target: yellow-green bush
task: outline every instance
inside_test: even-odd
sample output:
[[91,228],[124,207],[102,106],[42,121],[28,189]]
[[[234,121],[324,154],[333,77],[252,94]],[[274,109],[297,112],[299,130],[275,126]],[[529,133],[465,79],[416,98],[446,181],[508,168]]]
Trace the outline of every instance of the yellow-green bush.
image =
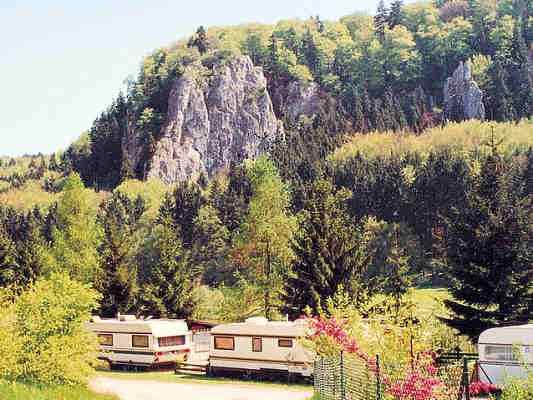
[[143,182],[138,180],[132,179],[122,182],[115,190],[127,195],[132,200],[139,196],[146,202],[147,210],[144,215],[149,219],[154,219],[156,216],[162,201],[166,192],[171,189],[160,180],[153,178]]
[[14,304],[10,299],[12,294],[5,290],[0,292],[0,377],[11,380],[15,379],[21,375],[22,371],[22,367],[18,363],[18,358],[19,354],[22,350],[22,342],[21,337],[16,334],[15,321]]
[[514,377],[507,380],[504,385],[500,400],[529,400],[533,399],[533,371],[530,369],[528,369],[528,373],[526,378],[518,378]]
[[456,153],[462,153],[467,156],[473,152],[488,153],[490,149],[488,144],[491,139],[492,132],[494,128],[494,138],[497,142],[501,141],[500,149],[505,153],[509,154],[518,149],[533,146],[533,119],[523,120],[517,124],[510,122],[505,123],[483,122],[475,120],[459,123],[450,123],[443,127],[435,127],[420,135],[409,133],[377,132],[365,135],[355,134],[347,143],[340,147],[331,155],[330,159],[335,162],[341,162],[354,156],[358,153],[371,157],[401,155],[408,153],[417,153],[424,157],[431,151],[446,149],[452,150]]
[[[330,316],[339,321],[345,321],[344,328],[347,334],[357,342],[363,352],[371,356],[379,355],[383,364],[400,373],[412,360],[410,355],[416,356],[427,351],[435,351],[440,350],[449,351],[457,347],[465,351],[473,351],[473,344],[465,337],[459,336],[458,332],[444,324],[438,317],[446,317],[448,313],[441,301],[448,295],[438,290],[420,290],[413,289],[403,296],[400,308],[397,310],[394,298],[380,294],[370,297],[361,308],[357,308],[341,293],[329,300],[325,312],[326,316]],[[338,343],[330,337],[325,336],[313,339],[311,346],[321,354],[335,355],[342,349]]]
[[48,279],[41,279],[15,299],[4,299],[0,313],[0,353],[2,357],[0,361],[0,378],[46,384],[79,384],[85,382],[93,370],[92,365],[96,361],[97,343],[95,335],[85,329],[84,323],[90,318],[91,312],[97,305],[98,294],[88,286],[72,280],[65,274],[54,273]]

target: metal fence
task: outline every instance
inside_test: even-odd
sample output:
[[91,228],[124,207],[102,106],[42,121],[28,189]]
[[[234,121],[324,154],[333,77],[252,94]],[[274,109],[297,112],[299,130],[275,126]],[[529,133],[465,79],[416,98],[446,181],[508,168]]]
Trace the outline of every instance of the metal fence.
[[[383,363],[377,355],[376,364],[371,367],[365,361],[354,355],[342,353],[334,357],[319,357],[314,363],[314,390],[320,400],[382,400],[397,399],[388,390],[395,380],[401,378],[409,367],[408,365],[394,365]],[[470,377],[474,369],[474,364],[475,357],[462,354],[448,354],[437,358],[437,376],[442,383],[438,391],[438,398],[445,400],[471,400],[468,391]]]

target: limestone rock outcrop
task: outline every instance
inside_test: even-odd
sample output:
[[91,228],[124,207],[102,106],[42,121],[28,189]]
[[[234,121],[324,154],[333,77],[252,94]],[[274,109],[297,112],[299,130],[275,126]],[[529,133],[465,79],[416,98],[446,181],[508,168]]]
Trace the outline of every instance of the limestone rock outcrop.
[[[267,90],[267,82],[261,67],[255,67],[248,56],[241,56],[216,67],[210,77],[198,77],[198,69],[193,65],[179,78],[174,82],[169,95],[167,117],[145,173],[145,178],[156,177],[167,183],[182,181],[202,173],[209,176],[247,158],[254,158],[268,150],[276,139],[283,135],[283,125],[275,116],[270,96]],[[133,168],[137,168],[142,157],[138,149],[141,140],[135,132],[130,132],[123,142],[123,158],[127,160]]]
[[460,120],[475,119],[484,120],[485,116],[485,108],[483,102],[483,92],[472,78],[471,70],[469,64],[461,62],[457,68],[453,73],[446,81],[444,87],[444,113],[447,119]]
[[320,93],[320,88],[318,84],[313,82],[309,83],[302,83],[295,81],[288,84],[285,101],[286,111],[285,111],[289,121],[293,122],[297,122],[301,116],[312,118],[320,112],[322,97]]

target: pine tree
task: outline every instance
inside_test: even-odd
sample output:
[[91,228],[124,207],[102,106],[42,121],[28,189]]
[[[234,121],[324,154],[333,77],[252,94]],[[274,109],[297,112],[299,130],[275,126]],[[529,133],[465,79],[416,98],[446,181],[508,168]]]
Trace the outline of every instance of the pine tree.
[[325,29],[325,26],[323,21],[321,20],[319,15],[316,15],[314,19],[314,20],[316,24],[317,31],[320,33],[324,33]]
[[388,16],[388,25],[390,29],[392,29],[396,26],[402,24],[404,19],[403,10],[403,0],[394,0],[391,4],[390,8],[390,12]]
[[315,38],[312,31],[309,29],[307,29],[303,36],[302,41],[303,51],[306,63],[315,78],[320,78],[323,67],[315,42]]
[[179,232],[183,246],[188,249],[192,247],[194,240],[194,220],[197,218],[199,209],[205,204],[205,198],[198,184],[193,182],[180,182],[174,190],[171,195],[167,195],[164,200],[160,212],[159,219],[164,220],[168,218],[173,222],[175,227]]
[[243,166],[234,166],[230,169],[228,187],[224,192],[220,193],[220,197],[215,206],[219,213],[222,223],[227,227],[230,232],[236,231],[241,225],[248,212],[248,206],[252,193],[251,183]]
[[268,70],[270,74],[273,79],[277,79],[281,76],[282,72],[281,64],[279,58],[278,38],[273,34],[269,38],[268,55]]
[[470,194],[467,206],[462,209],[456,209],[445,221],[447,263],[449,276],[452,283],[451,292],[454,299],[445,303],[453,313],[453,317],[445,320],[449,325],[474,338],[485,329],[506,322],[527,322],[533,310],[533,249],[530,244],[533,233],[533,205],[530,199],[524,201],[511,192],[507,183],[505,167],[499,155],[493,153],[485,161],[475,190]]
[[17,250],[15,245],[4,229],[0,225],[0,287],[4,287],[21,284],[20,267],[17,262],[16,258]]
[[222,223],[215,208],[210,205],[204,205],[199,211],[194,223],[194,241],[191,253],[191,258],[193,263],[201,272],[203,282],[208,285],[216,285],[222,283],[231,283],[234,271],[227,266],[231,263],[228,261],[230,250],[230,234],[228,230]]
[[101,313],[106,316],[114,316],[118,312],[124,313],[132,310],[138,289],[137,284],[137,269],[135,257],[140,243],[140,220],[145,210],[145,204],[141,197],[132,200],[118,190],[102,205],[98,220],[103,229],[103,239],[99,249],[101,257],[100,267],[101,273],[96,285],[102,294]]
[[188,44],[189,47],[196,47],[200,53],[201,54],[205,54],[208,50],[210,45],[209,44],[209,40],[207,36],[207,32],[203,26],[200,26],[197,30],[195,36],[191,37],[191,38]]
[[400,123],[396,119],[397,114],[398,112],[395,108],[394,100],[394,96],[391,90],[387,89],[384,96],[383,107],[383,113],[382,111],[383,119],[383,123],[386,130],[396,131],[400,129]]
[[467,0],[468,6],[468,18],[471,22],[473,26],[473,41],[472,45],[473,49],[472,53],[485,54],[490,53],[489,39],[491,22],[483,0]]
[[489,70],[489,74],[491,79],[491,83],[487,91],[487,96],[486,103],[488,111],[487,113],[491,119],[498,121],[514,120],[516,116],[515,110],[513,104],[513,99],[510,91],[507,85],[507,72],[502,64],[499,60],[494,60]]
[[372,102],[371,114],[372,124],[375,130],[380,131],[385,131],[387,128],[385,117],[386,117],[386,112],[383,108],[383,104],[380,98],[375,98]]
[[362,102],[363,114],[365,119],[365,123],[366,131],[371,131],[376,129],[375,120],[373,116],[373,102],[369,94],[366,85],[362,92]]
[[362,98],[358,89],[358,88],[354,87],[352,93],[350,103],[350,113],[352,118],[354,130],[357,132],[361,132],[363,133],[368,130],[363,106]]
[[392,235],[394,235],[389,253],[386,260],[387,276],[383,286],[384,292],[391,295],[394,301],[397,316],[399,313],[403,296],[411,286],[409,257],[399,243],[398,233],[398,228],[397,225]]
[[194,305],[194,299],[193,292],[196,285],[199,271],[195,265],[191,264],[188,252],[183,248],[179,233],[174,226],[174,222],[168,217],[163,217],[154,228],[151,239],[146,245],[143,251],[145,259],[140,281],[141,290],[140,295],[140,310],[143,314],[166,318],[185,318],[191,315]]
[[57,163],[56,155],[55,154],[51,154],[53,155],[50,155],[49,165],[49,169],[52,171],[56,171],[59,172],[59,167]]
[[359,279],[369,259],[367,252],[367,243],[365,237],[347,214],[346,202],[351,194],[345,189],[335,190],[331,182],[324,180],[319,180],[308,189],[299,230],[297,232],[293,247],[295,258],[292,267],[292,275],[289,279],[286,286],[287,294],[287,311],[293,316],[301,315],[307,306],[315,312],[342,287],[346,290],[353,300],[357,301],[362,294],[361,290],[362,286]]
[[515,23],[513,34],[510,58],[507,62],[510,64],[509,69],[509,88],[513,98],[513,104],[517,119],[522,118],[527,118],[533,114],[533,82],[530,78],[529,64],[528,59],[528,48],[523,36],[521,26],[523,22],[520,20]]
[[385,38],[385,31],[388,21],[389,16],[388,15],[388,10],[385,5],[384,0],[380,0],[378,4],[376,13],[374,17],[374,30],[380,42],[383,43]]

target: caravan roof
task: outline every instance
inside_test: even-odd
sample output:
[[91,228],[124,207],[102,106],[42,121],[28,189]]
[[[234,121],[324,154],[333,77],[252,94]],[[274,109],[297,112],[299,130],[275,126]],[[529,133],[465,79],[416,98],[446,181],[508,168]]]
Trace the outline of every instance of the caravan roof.
[[251,336],[262,336],[285,337],[301,337],[306,335],[307,325],[304,320],[290,321],[267,321],[265,318],[248,318],[244,323],[235,323],[223,324],[213,327],[211,331],[212,334]]
[[161,337],[172,336],[180,333],[185,334],[189,331],[187,324],[184,320],[173,320],[157,319],[145,320],[133,318],[116,318],[106,319],[95,318],[87,324],[92,331],[106,332],[129,333],[139,333],[152,334],[157,337]]
[[481,334],[478,341],[481,344],[518,344],[532,346],[533,344],[533,323],[524,325],[501,327],[488,329]]

